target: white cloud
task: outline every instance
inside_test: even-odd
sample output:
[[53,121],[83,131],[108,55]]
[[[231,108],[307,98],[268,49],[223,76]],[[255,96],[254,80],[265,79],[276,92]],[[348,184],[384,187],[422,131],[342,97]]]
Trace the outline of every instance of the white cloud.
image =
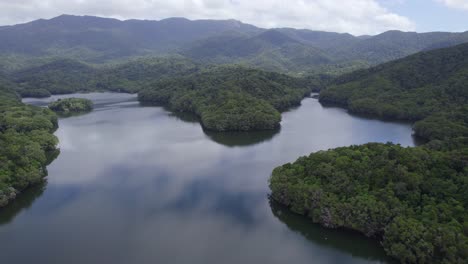
[[62,14],[89,15],[112,17],[123,19],[135,18],[140,19],[161,19],[175,16],[193,19],[224,19],[233,18],[262,27],[289,27],[352,33],[357,34],[376,34],[390,29],[409,30],[414,30],[415,26],[413,22],[407,18],[394,13],[385,8],[376,0],[355,0],[351,1],[333,0],[188,0],[97,0],[0,0],[0,24],[12,24],[40,18],[50,18]]
[[439,0],[437,1],[443,3],[447,6],[453,8],[459,9],[468,10],[468,0]]

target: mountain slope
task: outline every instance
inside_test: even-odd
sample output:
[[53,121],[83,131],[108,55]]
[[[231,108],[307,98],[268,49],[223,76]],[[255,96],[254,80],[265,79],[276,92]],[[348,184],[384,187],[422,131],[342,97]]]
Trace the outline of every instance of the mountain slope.
[[287,72],[292,72],[305,71],[318,66],[328,64],[334,61],[329,56],[319,49],[301,42],[277,30],[268,30],[254,36],[246,35],[232,34],[212,37],[198,42],[182,51],[182,54],[192,59],[204,62],[226,64],[232,63],[243,64],[260,68],[265,70]]
[[[430,139],[443,139],[461,136],[468,136],[468,120],[464,117],[468,116],[468,43],[454,47],[419,53],[406,58],[388,63],[372,68],[356,72],[337,78],[331,86],[320,93],[320,101],[328,103],[337,103],[348,107],[352,112],[386,118],[418,121],[423,120],[415,124],[415,130],[418,135]],[[445,128],[437,124],[436,120],[445,124]]]
[[225,63],[238,63],[270,70],[300,73],[311,71],[339,73],[400,58],[417,52],[460,44],[468,41],[468,33],[452,33],[442,32],[422,33],[391,31],[374,36],[366,36],[358,37],[346,34],[286,28],[272,29],[264,29],[232,20],[190,20],[183,18],[170,18],[159,21],[139,20],[121,20],[87,16],[75,16],[63,15],[49,20],[38,20],[23,24],[0,27],[0,70],[11,71],[30,63],[39,64],[35,60],[47,61],[49,57],[61,57],[77,59],[90,63],[101,63],[141,56],[160,56],[173,55],[178,53],[201,62]]
[[374,143],[320,151],[274,169],[269,182],[272,199],[286,206],[296,213],[306,216],[313,222],[329,228],[343,228],[353,230],[378,240],[388,255],[403,263],[465,263],[468,258],[468,197],[466,191],[468,187],[468,43],[459,46],[423,52],[368,69],[355,72],[336,78],[320,95],[320,102],[337,103],[346,107],[352,112],[380,117],[415,121],[414,130],[417,135],[426,139],[426,144],[416,147],[404,147],[391,143],[384,144]]
[[17,92],[24,97],[46,97],[52,94],[61,94],[90,91],[103,91],[136,92],[146,83],[164,78],[177,77],[191,74],[199,69],[201,66],[188,60],[180,58],[147,58],[132,60],[124,63],[102,67],[94,67],[78,61],[70,59],[58,59],[39,66],[35,66],[16,72],[11,75],[11,81],[15,83]]
[[47,95],[46,90],[51,94],[61,94],[70,93],[78,91],[85,91],[90,89],[88,85],[96,71],[94,68],[83,63],[69,59],[59,59],[46,64],[25,69],[17,72],[12,75],[13,80],[18,83],[21,88],[19,92],[23,97],[32,96],[36,93],[43,94],[45,98]]
[[180,45],[226,31],[253,32],[259,31],[253,26],[247,25],[237,21],[231,20],[218,21],[214,20],[202,20],[192,21],[182,18],[172,18],[159,21],[133,20],[122,21],[113,19],[85,16],[77,16],[63,15],[49,20],[38,20],[28,23],[0,28],[0,53],[14,53],[41,56],[47,55],[78,56],[91,61],[102,61],[110,58],[123,57],[141,54],[166,52]]
[[341,56],[343,59],[360,60],[366,61],[374,65],[385,62],[405,57],[412,54],[422,51],[448,47],[468,42],[468,32],[460,33],[436,32],[425,33],[407,32],[403,32],[394,30],[385,32],[381,34],[358,41],[344,47],[341,47],[331,52],[337,56]]

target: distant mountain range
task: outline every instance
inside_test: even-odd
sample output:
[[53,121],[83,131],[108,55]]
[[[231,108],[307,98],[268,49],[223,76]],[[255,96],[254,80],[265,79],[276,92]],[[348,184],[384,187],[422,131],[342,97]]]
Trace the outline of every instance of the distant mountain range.
[[468,32],[460,33],[437,32],[425,33],[390,31],[374,36],[356,36],[345,34],[287,28],[263,29],[234,20],[190,20],[183,18],[171,18],[158,21],[142,20],[121,20],[98,17],[64,15],[48,20],[42,19],[23,24],[0,27],[0,56],[4,69],[8,68],[3,64],[25,64],[32,57],[36,58],[64,57],[77,59],[90,63],[104,63],[139,56],[183,56],[200,62],[219,63],[237,63],[269,70],[300,73],[314,71],[348,71],[353,69],[377,64],[400,58],[422,51],[446,47],[468,42]]

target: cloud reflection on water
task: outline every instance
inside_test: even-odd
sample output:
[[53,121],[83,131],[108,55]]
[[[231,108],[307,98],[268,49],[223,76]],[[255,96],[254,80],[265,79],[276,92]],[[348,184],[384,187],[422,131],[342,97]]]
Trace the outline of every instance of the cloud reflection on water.
[[[29,210],[23,211],[14,221],[0,227],[2,250],[6,255],[3,259],[26,263],[31,261],[65,263],[265,263],[373,263],[386,261],[381,252],[355,255],[345,245],[360,244],[360,238],[343,235],[340,242],[331,245],[309,237],[291,226],[288,219],[276,216],[267,199],[269,174],[274,167],[295,160],[298,156],[322,149],[371,141],[395,141],[408,146],[413,144],[410,125],[388,123],[349,116],[343,109],[324,108],[315,99],[305,99],[301,107],[283,114],[282,130],[250,144],[231,144],[217,140],[206,134],[198,123],[176,118],[161,107],[139,107],[130,94],[85,95],[101,101],[96,110],[86,115],[61,119],[57,135],[60,139],[61,155],[50,165],[47,190],[36,200]],[[363,242],[361,251],[376,249]],[[234,135],[229,141],[240,142]],[[24,255],[24,248],[28,248],[28,254]]]

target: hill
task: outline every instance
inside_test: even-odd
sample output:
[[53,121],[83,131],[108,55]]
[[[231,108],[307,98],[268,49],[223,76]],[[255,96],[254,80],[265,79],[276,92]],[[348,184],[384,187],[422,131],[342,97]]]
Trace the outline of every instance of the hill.
[[281,121],[280,111],[284,110],[290,106],[299,104],[303,97],[309,93],[312,89],[304,80],[277,73],[263,71],[235,66],[226,66],[224,67],[211,67],[185,77],[172,78],[153,83],[139,92],[138,96],[140,101],[160,104],[169,106],[173,111],[189,112],[194,113],[200,117],[202,125],[207,129],[219,131],[240,131],[276,129]]
[[60,93],[68,93],[88,91],[110,91],[139,93],[139,97],[142,102],[156,103],[170,106],[174,111],[185,111],[197,114],[205,128],[221,131],[274,129],[278,127],[281,119],[279,112],[293,105],[297,105],[310,91],[318,91],[326,77],[322,76],[310,76],[303,78],[292,77],[287,75],[248,68],[240,66],[226,66],[204,65],[181,58],[148,58],[106,67],[94,67],[72,60],[59,60],[40,66],[24,70],[12,75],[19,86],[15,89],[24,96],[31,96],[40,97]]
[[460,136],[468,136],[467,122],[468,110],[467,104],[468,96],[468,43],[454,47],[419,53],[409,57],[339,77],[335,80],[332,85],[320,93],[320,102],[338,104],[348,107],[351,112],[361,114],[375,116],[386,119],[395,119],[417,121],[415,125],[415,132],[420,136],[429,140],[453,138]]
[[77,61],[69,59],[58,59],[42,65],[32,67],[16,72],[12,75],[12,79],[20,85],[19,93],[24,97],[30,96],[37,97],[46,97],[51,95],[49,94],[64,94],[79,91],[86,91],[91,89],[88,85],[96,71],[93,67]]
[[278,167],[273,171],[270,181],[273,199],[287,206],[296,213],[305,215],[313,221],[326,227],[352,229],[379,240],[387,253],[403,263],[465,263],[468,256],[468,224],[466,187],[468,176],[468,43],[453,47],[424,52],[368,69],[355,72],[337,78],[320,93],[320,102],[338,104],[347,108],[352,112],[384,118],[416,121],[414,128],[416,135],[425,138],[428,143],[414,148],[404,148],[398,145],[372,143],[323,151],[299,158],[296,162]]
[[93,66],[71,59],[57,59],[45,64],[24,69],[11,74],[11,82],[15,83],[17,92],[24,97],[47,97],[53,94],[65,94],[78,92],[101,91],[136,92],[147,82],[154,81],[163,78],[172,77],[189,74],[197,70],[200,66],[186,59],[172,58],[148,58],[131,60],[127,62],[99,67]]

